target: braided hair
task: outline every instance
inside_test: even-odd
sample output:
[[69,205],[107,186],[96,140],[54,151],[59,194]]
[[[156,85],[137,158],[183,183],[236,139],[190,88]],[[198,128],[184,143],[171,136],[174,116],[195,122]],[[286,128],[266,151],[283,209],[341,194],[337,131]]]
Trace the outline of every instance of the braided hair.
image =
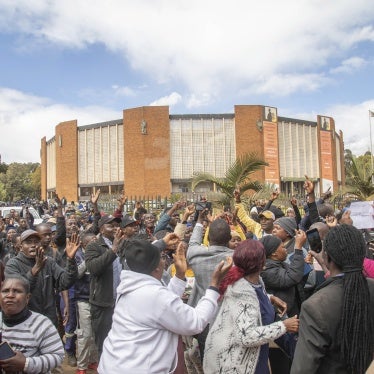
[[339,269],[344,273],[343,282],[343,302],[340,323],[337,336],[341,345],[340,355],[351,372],[357,374],[365,373],[372,360],[374,342],[372,321],[370,313],[370,295],[367,281],[362,272],[364,259],[366,251],[366,246],[361,232],[353,226],[344,224],[337,226],[329,231],[324,242],[324,249],[326,253]]

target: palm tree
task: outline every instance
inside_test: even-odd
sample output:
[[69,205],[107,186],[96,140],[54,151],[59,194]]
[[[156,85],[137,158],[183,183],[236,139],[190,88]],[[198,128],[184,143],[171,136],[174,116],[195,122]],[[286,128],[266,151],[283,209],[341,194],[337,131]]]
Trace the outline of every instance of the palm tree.
[[198,172],[194,174],[192,182],[192,189],[194,190],[199,183],[208,182],[215,184],[219,191],[225,195],[224,201],[226,202],[232,198],[235,189],[238,187],[241,193],[250,190],[259,191],[262,187],[261,183],[255,180],[254,181],[250,179],[250,175],[263,167],[269,165],[264,160],[258,157],[256,153],[247,153],[236,159],[232,165],[230,165],[223,178],[219,178],[209,173]]
[[354,156],[350,150],[346,150],[345,155],[346,188],[348,192],[356,196],[361,200],[372,200],[374,193],[373,177],[374,173],[371,169],[371,156],[370,152],[367,154],[358,157]]

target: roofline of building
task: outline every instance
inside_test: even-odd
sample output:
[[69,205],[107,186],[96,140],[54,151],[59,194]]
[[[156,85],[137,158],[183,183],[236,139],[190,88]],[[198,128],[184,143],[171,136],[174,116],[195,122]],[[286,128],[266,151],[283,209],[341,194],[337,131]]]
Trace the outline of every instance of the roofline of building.
[[78,130],[81,131],[89,129],[102,127],[107,126],[113,126],[121,124],[123,124],[123,119],[119,119],[115,120],[112,120],[98,123],[81,126],[78,127]]
[[[190,119],[235,119],[235,113],[223,113],[221,114],[177,114],[169,115],[169,120]],[[120,119],[112,120],[81,126],[77,127],[78,131],[82,131],[107,126],[114,126],[123,124],[123,118]],[[312,126],[317,126],[317,122],[285,117],[278,116],[277,120],[280,122],[304,124]],[[55,140],[55,136],[47,141],[47,145]]]
[[234,113],[226,113],[222,114],[179,114],[169,115],[169,119],[171,120],[186,119],[223,119],[221,118],[228,119],[234,119],[235,117]]
[[291,118],[278,116],[277,121],[278,123],[281,122],[291,123],[304,124],[312,126],[317,126],[317,122],[313,121],[304,120],[300,119]]

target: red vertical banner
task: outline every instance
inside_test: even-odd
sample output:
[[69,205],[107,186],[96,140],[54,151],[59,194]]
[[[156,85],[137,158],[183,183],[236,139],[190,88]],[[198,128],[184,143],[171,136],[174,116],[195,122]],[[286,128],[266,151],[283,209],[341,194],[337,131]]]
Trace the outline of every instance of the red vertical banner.
[[331,136],[331,132],[327,131],[320,131],[320,145],[321,167],[322,191],[326,191],[328,187],[333,187],[333,164],[332,151]]
[[277,123],[270,122],[264,121],[263,123],[264,155],[265,161],[270,165],[265,168],[265,181],[279,186],[280,184],[279,161],[278,136],[278,127]]

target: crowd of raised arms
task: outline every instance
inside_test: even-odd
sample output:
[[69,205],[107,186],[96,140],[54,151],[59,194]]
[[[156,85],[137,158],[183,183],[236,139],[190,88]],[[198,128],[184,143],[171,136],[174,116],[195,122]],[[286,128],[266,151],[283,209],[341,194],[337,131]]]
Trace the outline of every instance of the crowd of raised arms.
[[361,374],[367,371],[373,360],[374,344],[374,242],[370,240],[374,229],[360,230],[355,227],[347,207],[336,212],[329,202],[330,192],[316,200],[313,183],[307,177],[304,184],[307,201],[301,214],[297,200],[293,197],[285,213],[276,206],[277,190],[267,200],[248,207],[243,203],[240,189],[233,192],[231,208],[212,207],[203,198],[198,204],[179,201],[164,209],[158,216],[148,211],[139,200],[131,212],[125,212],[126,196],[121,194],[115,212],[99,212],[100,189],[84,204],[66,204],[66,199],[55,195],[53,202],[34,205],[44,220],[37,225],[29,209],[33,201],[24,201],[0,220],[0,296],[1,318],[0,371],[7,373],[63,373],[63,361],[75,368],[76,373],[129,374],[215,374],[342,373]]

